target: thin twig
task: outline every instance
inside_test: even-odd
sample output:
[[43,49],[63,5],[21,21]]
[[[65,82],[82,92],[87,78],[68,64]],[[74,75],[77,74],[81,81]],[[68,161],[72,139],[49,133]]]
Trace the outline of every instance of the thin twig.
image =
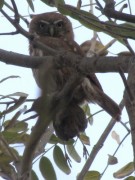
[[14,15],[15,13],[14,17],[15,15],[15,22],[18,23],[19,23],[20,19],[18,11],[16,4],[14,0],[11,0],[11,2],[13,6],[14,10]]
[[131,53],[131,54],[135,55],[135,53],[133,49],[128,42],[128,40],[127,39],[123,39],[123,41],[124,41],[126,46]]
[[[9,4],[4,1],[4,5],[13,12],[14,12],[14,10]],[[23,17],[23,16],[19,14],[20,18],[27,24],[28,27],[29,23],[28,20]]]
[[18,32],[17,30],[13,32],[1,33],[0,34],[1,35],[14,35],[19,34],[19,30]]
[[132,14],[131,6],[130,1],[131,0],[127,0],[128,2],[128,3],[130,14]]
[[51,48],[37,40],[36,39],[34,35],[30,34],[17,23],[13,19],[9,17],[5,11],[1,9],[0,12],[1,10],[1,12],[7,19],[18,31],[18,32],[30,40],[31,40],[34,45],[41,49],[46,50],[51,54],[49,55],[54,55],[58,54],[58,52],[52,48]]
[[33,115],[20,121],[21,122],[25,122],[29,120],[37,118],[39,116],[36,114]]
[[[0,102],[0,104],[11,105],[9,104],[14,104],[16,102],[14,101],[9,101],[5,102]],[[36,100],[37,99],[26,99],[25,103],[26,102],[32,102]],[[17,99],[16,100],[17,102]]]
[[123,123],[121,120],[120,122],[124,127],[127,131],[128,132],[132,131],[126,126],[126,123]]
[[102,6],[98,0],[95,0],[98,7],[95,7],[102,12],[103,11],[103,7]]
[[[117,152],[124,141],[130,133],[129,131],[122,140],[116,149],[112,156],[114,157]],[[109,166],[109,165],[108,163],[101,175],[101,178],[103,176]]]
[[[93,148],[93,150],[92,150],[90,155],[86,162],[77,178],[77,180],[82,180],[87,172],[91,166],[96,156],[102,147],[104,143],[110,132],[116,123],[117,122],[113,119],[112,118],[110,122],[103,133],[99,139],[97,143]],[[121,110],[123,109],[124,105],[124,101],[122,100],[119,106]]]
[[99,113],[104,111],[104,109],[102,109],[90,115],[88,118],[89,119],[98,114],[99,114]]
[[123,71],[121,67],[119,67],[120,71],[119,69],[119,73],[122,79],[126,90],[129,96],[131,103],[134,99],[134,98],[132,94],[129,86],[128,86],[126,78]]
[[11,18],[9,17],[7,13],[3,10],[2,9],[0,10],[1,12],[12,25],[23,35],[27,38],[30,39],[34,36],[30,36],[30,34],[26,31],[17,23]]

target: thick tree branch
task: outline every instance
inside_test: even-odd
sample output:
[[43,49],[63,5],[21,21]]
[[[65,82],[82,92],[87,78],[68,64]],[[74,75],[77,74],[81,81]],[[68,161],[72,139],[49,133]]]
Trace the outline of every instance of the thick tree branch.
[[135,56],[128,56],[110,57],[112,56],[104,57],[91,57],[93,58],[82,57],[72,53],[66,52],[68,53],[57,53],[57,55],[53,56],[47,56],[43,57],[31,56],[21,54],[7,51],[0,49],[0,61],[9,64],[23,67],[32,68],[36,68],[44,62],[47,61],[55,61],[61,65],[72,66],[75,68],[78,68],[80,72],[86,73],[99,72],[119,72],[120,67],[122,69],[124,73],[128,72],[128,69],[130,65],[135,63]]
[[125,104],[129,118],[129,121],[131,129],[132,143],[133,147],[134,161],[134,168],[135,166],[135,77],[134,79],[135,75],[135,64],[132,64],[132,65],[129,71],[129,75],[127,81],[129,87],[132,94],[132,98],[133,97],[131,101],[131,98],[130,98],[128,93],[125,89],[124,99],[125,97]]
[[5,63],[7,64],[19,66],[21,67],[34,68],[38,67],[41,63],[47,59],[50,60],[54,59],[53,58],[52,56],[49,56],[45,58],[43,57],[39,57],[35,56],[35,57],[30,56],[17,53],[11,52],[4,50],[0,49],[0,61]]
[[[51,121],[49,117],[48,119],[48,116],[45,116],[44,111],[40,116],[36,123],[36,124],[32,130],[32,131],[29,142],[26,147],[24,151],[22,162],[22,164],[19,176],[19,178],[17,179],[22,180],[27,179],[27,180],[31,179],[31,169],[32,163],[34,156],[35,151],[37,147],[38,143],[43,135],[48,134],[47,131],[48,125],[49,125]],[[50,137],[46,137],[46,140],[49,140],[47,139],[51,137],[49,136]],[[53,127],[51,132],[52,133],[53,131]],[[45,144],[44,145],[45,147]]]
[[37,147],[34,153],[34,157],[36,158],[37,156],[41,155],[41,153],[45,152],[45,147],[49,141],[54,131],[53,123],[50,123],[50,124],[47,130],[43,135],[39,142]]
[[114,2],[113,0],[110,4],[110,1],[107,5],[107,2],[106,5],[104,9],[102,10],[103,14],[110,18],[114,18],[115,19],[129,22],[134,23],[135,23],[135,16],[133,15],[128,14],[120,12],[115,10],[113,5],[114,3]]

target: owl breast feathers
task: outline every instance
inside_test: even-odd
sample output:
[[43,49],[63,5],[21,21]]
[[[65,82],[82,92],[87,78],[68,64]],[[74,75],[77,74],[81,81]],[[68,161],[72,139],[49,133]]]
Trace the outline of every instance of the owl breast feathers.
[[[63,89],[73,77],[77,77],[81,76],[79,81],[74,80],[79,83],[72,83],[74,89],[69,88],[69,92],[68,92],[60,99],[55,102],[55,108],[52,104],[53,108],[52,107],[51,111],[55,111],[55,113],[49,112],[53,114],[52,119],[54,127],[56,133],[61,139],[66,140],[80,134],[79,133],[80,131],[84,131],[87,126],[87,121],[85,115],[83,111],[79,106],[86,101],[96,103],[100,106],[106,111],[114,118],[119,120],[120,116],[120,110],[117,104],[109,97],[104,93],[100,84],[95,74],[91,73],[87,74],[82,74],[72,67],[55,68],[53,64],[47,64],[49,65],[39,67],[38,69],[33,69],[33,75],[38,85],[42,90],[42,94],[45,90],[47,94],[56,94],[64,90]],[[58,13],[45,13],[43,14],[35,15],[30,23],[30,27],[29,32],[34,35],[35,39],[59,52],[57,53],[64,52],[66,53],[71,52],[84,56],[83,52],[78,44],[74,41],[74,37],[72,25],[68,18]],[[46,56],[51,55],[50,52],[45,49],[44,50],[37,47],[30,41],[30,45],[29,47],[31,56]],[[60,105],[62,101],[62,107]],[[54,83],[49,83],[52,81]]]

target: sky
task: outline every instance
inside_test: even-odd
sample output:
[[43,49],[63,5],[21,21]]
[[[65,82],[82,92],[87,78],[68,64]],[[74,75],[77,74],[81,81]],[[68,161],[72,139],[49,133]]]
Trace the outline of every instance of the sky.
[[[1,69],[0,74],[0,80],[8,76],[12,75],[16,75],[20,76],[20,78],[8,80],[4,82],[0,86],[0,94],[7,95],[16,92],[24,92],[28,94],[28,98],[36,98],[39,94],[40,91],[35,82],[30,69],[5,64],[0,62]],[[123,96],[124,86],[119,74],[115,73],[98,73],[97,76],[106,94],[109,95],[112,99],[118,103],[120,102]],[[118,164],[109,167],[101,180],[113,180],[112,173],[116,171],[131,161],[133,157],[132,152],[131,140],[130,134],[123,143],[116,155],[118,159]],[[21,35],[15,35],[13,36],[0,36],[0,48],[6,50],[20,53],[29,55],[28,46],[28,40]],[[98,140],[107,125],[110,121],[111,117],[107,113],[103,112],[94,117],[94,124],[88,127],[86,131],[90,138],[90,145],[88,148],[89,152]],[[96,170],[102,173],[107,163],[108,158],[108,154],[112,155],[116,149],[118,145],[116,141],[112,139],[110,134],[103,147],[100,151],[95,159],[94,163],[92,165],[91,170]],[[84,27],[77,28],[80,24],[76,21],[71,18],[70,19],[72,22],[74,30],[75,36],[75,40],[80,44],[86,40],[91,39],[93,35],[93,31],[88,29]],[[82,158],[82,162],[80,164],[76,163],[72,160],[72,173],[68,176],[63,173],[55,166],[56,171],[58,175],[58,180],[64,179],[65,180],[71,179],[72,180],[76,179],[76,176],[82,168],[84,163],[85,163],[85,159]],[[40,0],[34,1],[35,10],[35,14],[53,11],[55,10],[55,8],[51,8],[42,3]],[[0,33],[5,32],[11,32],[15,30],[6,19],[0,14]],[[27,6],[26,1],[17,1],[17,4],[20,14],[25,15],[28,20],[30,20],[28,15],[33,13]],[[127,132],[123,126],[118,122],[113,129],[118,133],[121,139],[125,136]],[[119,43],[117,43],[108,50],[116,54],[122,51],[126,51],[127,50],[124,46]],[[112,38],[109,36],[99,32],[100,38],[104,45],[108,43]],[[96,105],[90,105],[91,110],[92,114],[96,112],[102,108]],[[122,114],[122,121],[127,123],[128,119],[125,109]],[[82,155],[82,150],[83,148],[79,142],[76,149],[80,149],[79,154]],[[39,172],[38,172],[37,164],[33,167],[39,174],[40,180],[44,180],[43,179]],[[51,150],[47,155],[53,163],[52,152]],[[28,29],[25,23],[21,22],[21,24],[27,31]],[[9,14],[13,15],[10,11],[4,8]],[[76,5],[76,0],[70,4]],[[100,15],[100,12],[97,12],[94,8],[94,11]],[[7,3],[10,3],[10,0],[6,0]],[[130,41],[132,45],[134,41]],[[90,2],[86,0],[85,3]],[[88,8],[84,9],[88,11]],[[66,1],[67,3],[70,1]]]

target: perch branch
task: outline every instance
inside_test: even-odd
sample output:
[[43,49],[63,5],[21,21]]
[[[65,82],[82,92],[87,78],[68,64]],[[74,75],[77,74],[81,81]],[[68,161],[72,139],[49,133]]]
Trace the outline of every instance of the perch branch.
[[128,69],[131,63],[135,63],[135,56],[128,56],[108,57],[90,57],[92,58],[82,57],[72,53],[57,53],[58,54],[54,56],[56,57],[50,56],[41,57],[35,56],[30,56],[17,53],[11,52],[4,50],[0,49],[0,61],[5,63],[8,64],[24,67],[31,68],[37,68],[44,62],[45,64],[45,61],[50,61],[50,62],[54,60],[54,61],[59,59],[59,63],[62,64],[66,63],[69,67],[69,65],[74,67],[75,69],[76,67],[78,68],[80,72],[92,73],[93,72],[119,72],[119,68],[120,66],[124,73],[128,72]]

